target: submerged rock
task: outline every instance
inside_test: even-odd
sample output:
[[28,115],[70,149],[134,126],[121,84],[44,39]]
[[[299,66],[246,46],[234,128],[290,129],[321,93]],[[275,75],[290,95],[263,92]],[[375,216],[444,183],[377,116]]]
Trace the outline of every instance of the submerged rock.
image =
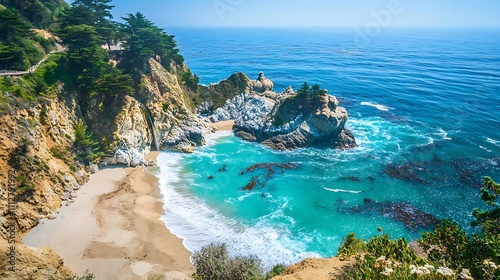
[[225,164],[220,168],[219,168],[218,172],[225,172],[227,167]]
[[276,173],[275,168],[278,168],[282,171],[279,173],[283,174],[285,169],[293,169],[297,168],[297,164],[287,163],[257,163],[245,169],[245,171],[238,174],[242,175],[252,172],[259,169],[263,169],[267,171],[266,175],[260,176],[253,176],[251,180],[241,190],[248,191],[253,190],[259,183],[261,187],[265,187],[272,176]]
[[340,179],[345,180],[349,180],[353,182],[361,182],[361,179],[359,177],[355,176],[352,176],[348,177],[343,177]]
[[255,187],[256,185],[257,187],[257,182],[253,180],[249,180],[251,181],[241,189],[244,191],[250,191],[254,189]]
[[433,228],[439,221],[439,219],[433,215],[419,209],[407,202],[379,202],[366,198],[365,197],[363,205],[359,205],[345,209],[341,209],[341,211],[345,211],[353,213],[365,214],[378,213],[384,216],[403,223],[404,227],[414,232],[420,228]]

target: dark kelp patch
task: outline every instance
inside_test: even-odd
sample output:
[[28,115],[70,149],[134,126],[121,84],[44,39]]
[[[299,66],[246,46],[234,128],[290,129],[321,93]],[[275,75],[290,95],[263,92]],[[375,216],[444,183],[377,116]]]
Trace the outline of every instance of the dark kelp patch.
[[265,187],[270,178],[277,173],[278,170],[280,174],[283,174],[286,169],[294,169],[298,167],[298,165],[291,163],[257,163],[245,169],[245,171],[239,172],[240,175],[244,175],[248,173],[251,173],[259,169],[263,169],[268,172],[263,175],[259,176],[253,176],[251,180],[241,189],[244,191],[250,191],[259,185],[262,187]]
[[439,221],[439,219],[433,215],[419,209],[407,202],[378,202],[368,198],[365,198],[363,204],[352,207],[338,209],[341,211],[351,213],[366,215],[376,213],[402,223],[405,228],[411,231],[416,231],[421,228],[429,229],[434,227]]

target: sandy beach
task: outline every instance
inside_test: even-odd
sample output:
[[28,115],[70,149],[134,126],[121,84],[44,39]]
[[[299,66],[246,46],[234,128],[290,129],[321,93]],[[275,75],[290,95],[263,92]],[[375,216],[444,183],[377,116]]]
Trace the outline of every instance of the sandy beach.
[[210,125],[214,128],[215,128],[216,131],[231,131],[233,126],[235,122],[234,120],[227,120],[229,121],[225,121],[217,122]]
[[59,209],[54,220],[43,220],[24,237],[24,243],[29,246],[36,247],[48,246],[54,248],[64,260],[66,264],[75,274],[82,275],[87,270],[93,273],[96,279],[189,279],[194,270],[190,262],[190,252],[185,249],[181,240],[171,233],[160,219],[163,210],[157,178],[147,171],[145,167],[138,168],[125,168],[104,169],[92,175],[88,183],[79,190],[75,202]]

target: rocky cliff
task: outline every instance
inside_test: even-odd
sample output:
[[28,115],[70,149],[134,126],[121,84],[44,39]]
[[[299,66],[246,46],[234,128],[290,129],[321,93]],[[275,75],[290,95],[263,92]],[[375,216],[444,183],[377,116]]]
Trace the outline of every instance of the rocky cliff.
[[[185,99],[185,95],[177,76],[171,71],[167,71],[156,61],[151,58],[148,62],[147,74],[142,77],[143,88],[139,91],[137,98],[143,102],[151,116],[154,137],[157,141],[159,150],[172,150],[186,152],[192,151],[196,146],[203,145],[205,141],[202,134],[204,126],[200,120],[190,109]],[[176,68],[173,64],[171,68]]]
[[233,128],[235,135],[249,141],[259,142],[277,150],[282,150],[309,147],[329,147],[343,149],[355,147],[356,143],[353,134],[344,126],[349,117],[345,108],[339,106],[336,98],[324,92],[314,95],[300,94],[289,87],[279,94],[272,91],[273,86],[272,82],[265,78],[263,73],[260,73],[258,79],[254,81],[249,81],[245,91],[232,99],[227,101],[224,107],[216,109],[209,120],[216,121],[235,119],[235,124]]
[[[82,115],[74,94],[63,94],[62,86],[57,86],[58,98],[45,98],[38,103],[32,105],[19,103],[20,99],[7,92],[1,92],[11,105],[7,113],[0,114],[0,174],[0,242],[0,279],[70,279],[73,275],[57,254],[49,248],[35,249],[24,246],[21,241],[24,234],[36,225],[40,219],[55,219],[54,210],[73,201],[80,186],[86,182],[92,168],[83,166],[74,160],[74,156],[70,152],[75,139],[74,126]],[[14,273],[8,269],[8,248],[14,244],[6,242],[16,240],[16,272]]]
[[197,146],[205,144],[202,132],[205,124],[193,113],[185,99],[185,93],[175,71],[178,66],[172,65],[173,70],[168,71],[159,63],[153,59],[150,59],[143,70],[140,87],[134,95],[117,98],[109,100],[101,99],[91,100],[84,114],[91,130],[106,144],[107,156],[102,159],[105,164],[124,164],[128,166],[148,165],[143,157],[152,150],[170,150],[184,152],[190,152]]
[[[87,182],[90,173],[97,171],[97,164],[81,157],[75,150],[76,136],[75,127],[84,126],[98,138],[106,155],[100,159],[106,164],[122,164],[133,166],[148,164],[143,158],[152,148],[164,150],[191,151],[195,146],[204,144],[202,133],[203,124],[190,109],[184,99],[184,93],[175,71],[168,71],[151,58],[143,75],[140,91],[133,95],[97,96],[82,103],[78,94],[67,90],[62,82],[56,82],[54,95],[43,97],[30,101],[9,90],[1,90],[0,133],[0,215],[0,254],[5,257],[8,251],[7,241],[16,240],[17,268],[28,268],[25,278],[64,279],[71,279],[71,272],[56,253],[49,249],[34,249],[22,245],[22,237],[42,219],[57,219],[56,209],[73,201],[80,186]],[[0,278],[10,279],[20,273],[10,275],[7,267],[0,267]],[[6,78],[8,83],[24,86],[23,78]],[[8,264],[2,261],[2,265]]]
[[[39,219],[48,216],[63,203],[71,202],[78,187],[87,181],[89,173],[97,170],[96,163],[84,166],[74,152],[75,134],[75,126],[82,121],[104,143],[109,154],[103,161],[110,164],[124,164],[134,166],[147,163],[143,158],[152,148],[166,150],[191,151],[195,146],[204,144],[202,133],[203,124],[184,102],[183,92],[175,74],[166,70],[154,60],[149,60],[149,70],[143,75],[143,87],[137,95],[103,100],[98,99],[92,100],[82,108],[77,94],[66,91],[60,82],[56,88],[56,96],[44,98],[30,104],[9,92],[1,92],[6,104],[14,104],[0,114],[0,171],[3,178],[0,182],[0,210],[7,210],[8,189],[7,182],[9,170],[14,170],[16,174],[18,210],[22,218],[17,220],[19,232],[24,233],[36,225]],[[0,225],[0,235],[6,240],[6,221],[2,218]]]

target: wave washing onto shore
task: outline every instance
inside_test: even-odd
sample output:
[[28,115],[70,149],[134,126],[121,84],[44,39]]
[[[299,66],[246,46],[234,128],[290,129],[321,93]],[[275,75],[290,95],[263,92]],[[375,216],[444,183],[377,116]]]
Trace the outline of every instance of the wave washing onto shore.
[[[498,32],[485,30],[473,32],[465,30],[387,30],[364,47],[356,44],[348,30],[296,30],[250,29],[243,31],[236,29],[181,29],[174,32],[187,63],[205,85],[223,79],[235,72],[244,71],[254,80],[259,71],[264,71],[278,92],[291,85],[296,89],[305,81],[328,89],[349,112],[349,120],[346,125],[356,137],[359,148],[343,151],[331,149],[303,149],[281,152],[271,150],[259,144],[242,141],[228,132],[209,135],[206,146],[197,148],[193,154],[162,153],[159,157],[161,189],[165,197],[165,214],[163,218],[169,228],[184,240],[186,247],[192,251],[212,241],[227,242],[231,254],[253,254],[263,259],[267,267],[279,262],[290,263],[312,254],[327,257],[334,255],[343,237],[352,232],[365,239],[377,234],[379,226],[392,237],[416,238],[423,229],[410,229],[380,212],[383,207],[398,205],[410,206],[440,218],[452,218],[469,230],[472,208],[483,206],[478,190],[482,176],[488,175],[500,181],[499,119],[496,114],[500,96],[500,82]],[[262,169],[244,172],[248,167],[259,163],[292,163],[296,169],[276,169],[271,177]],[[251,179],[259,182],[251,192],[241,190]]]
[[[444,144],[449,142],[447,134],[440,128],[425,132],[418,131],[406,124],[394,124],[377,116],[364,119],[353,118],[349,125],[358,138],[360,148],[344,151],[325,149],[300,149],[295,151],[277,152],[258,144],[242,141],[227,131],[208,135],[206,146],[197,148],[193,154],[162,153],[158,158],[160,186],[164,199],[165,214],[162,218],[171,231],[184,240],[184,244],[192,253],[211,242],[225,242],[231,255],[256,255],[263,260],[263,267],[268,268],[277,263],[291,264],[307,257],[326,257],[334,255],[342,237],[354,230],[360,237],[369,238],[380,226],[394,237],[404,236],[412,240],[419,232],[407,230],[398,222],[371,212],[360,213],[353,210],[362,207],[365,198],[375,201],[411,202],[415,207],[441,217],[451,217],[464,220],[469,214],[468,208],[480,204],[475,189],[465,188],[452,193],[443,193],[438,187],[426,185],[419,181],[404,182],[387,176],[385,168],[389,165],[407,161],[420,162],[432,159],[432,154],[440,151],[434,143]],[[250,165],[265,162],[294,163],[298,169],[277,171],[274,177],[269,178],[262,172],[240,175]],[[251,178],[260,182],[259,187],[250,192],[240,190]],[[422,169],[420,163],[415,163],[415,169]],[[424,179],[428,170],[420,171]]]
[[[182,239],[185,247],[192,252],[199,251],[203,246],[212,242],[219,243],[227,243],[228,251],[233,255],[252,255],[259,256],[265,269],[270,269],[273,265],[278,263],[291,264],[307,257],[319,257],[319,254],[306,252],[305,244],[301,244],[300,239],[294,240],[287,240],[288,233],[286,228],[280,228],[270,224],[270,219],[264,216],[258,222],[250,227],[236,217],[228,217],[221,213],[193,195],[190,190],[189,181],[182,181],[179,175],[183,173],[182,166],[183,154],[166,152],[159,155],[157,161],[161,169],[158,175],[161,191],[163,196],[165,214],[161,217],[171,232]],[[207,137],[207,146],[215,145],[218,138],[228,137],[228,132],[218,132]],[[280,215],[280,209],[271,214],[275,217]],[[241,202],[244,198],[238,197]]]

